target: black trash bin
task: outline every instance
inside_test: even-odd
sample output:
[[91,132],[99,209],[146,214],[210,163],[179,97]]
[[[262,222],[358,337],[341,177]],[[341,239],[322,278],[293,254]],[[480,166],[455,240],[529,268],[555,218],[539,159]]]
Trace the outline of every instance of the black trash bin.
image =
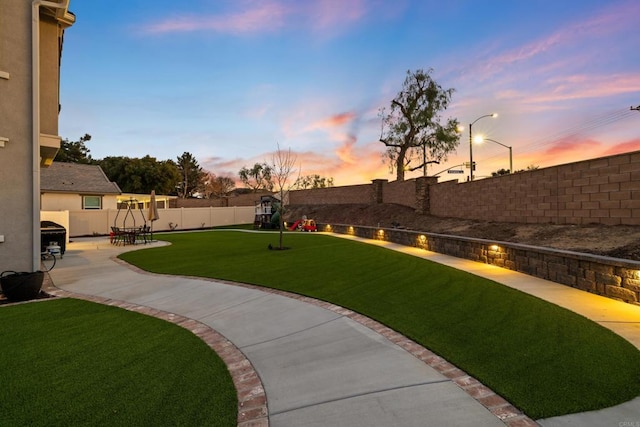
[[61,249],[61,255],[64,255],[66,248],[66,229],[62,226],[54,222],[50,221],[41,221],[41,252],[46,252],[48,247],[52,242],[56,242]]

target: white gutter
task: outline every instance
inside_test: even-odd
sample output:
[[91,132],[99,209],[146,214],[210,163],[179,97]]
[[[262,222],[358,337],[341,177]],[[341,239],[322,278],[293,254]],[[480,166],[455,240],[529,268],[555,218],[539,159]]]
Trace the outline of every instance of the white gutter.
[[36,271],[40,269],[40,250],[40,151],[39,147],[40,133],[40,54],[39,50],[40,46],[40,19],[39,8],[43,6],[66,11],[70,0],[62,0],[62,3],[43,0],[34,0],[32,4],[32,147],[33,151],[32,156],[32,227],[32,271]]

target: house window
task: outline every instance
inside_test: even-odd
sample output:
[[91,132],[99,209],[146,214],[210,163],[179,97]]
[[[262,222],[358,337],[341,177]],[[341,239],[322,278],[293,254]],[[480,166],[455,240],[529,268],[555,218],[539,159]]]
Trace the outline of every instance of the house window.
[[163,200],[159,200],[161,201],[157,201],[156,205],[158,209],[165,209],[165,201]]
[[99,196],[83,196],[83,209],[89,210],[90,209],[94,210],[95,209],[101,209],[101,197]]

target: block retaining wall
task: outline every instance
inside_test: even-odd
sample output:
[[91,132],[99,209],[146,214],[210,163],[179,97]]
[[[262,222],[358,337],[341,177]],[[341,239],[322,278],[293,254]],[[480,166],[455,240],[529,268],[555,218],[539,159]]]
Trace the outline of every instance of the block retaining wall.
[[364,238],[391,242],[497,266],[526,274],[636,305],[640,305],[640,262],[513,243],[421,232],[408,230],[331,224],[319,224],[319,230],[356,236]]

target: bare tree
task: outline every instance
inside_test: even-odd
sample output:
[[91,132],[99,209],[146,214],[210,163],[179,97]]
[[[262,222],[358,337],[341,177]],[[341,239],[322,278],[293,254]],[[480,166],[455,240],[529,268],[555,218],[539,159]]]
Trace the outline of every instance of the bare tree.
[[284,224],[285,202],[285,197],[293,186],[296,180],[291,177],[296,173],[300,171],[295,168],[297,157],[291,153],[291,148],[285,151],[280,148],[278,143],[277,149],[272,158],[271,175],[275,189],[279,193],[280,203],[276,210],[279,214],[279,249],[283,249],[283,236]]
[[448,119],[445,125],[440,124],[440,113],[447,108],[454,89],[444,89],[431,78],[431,69],[424,71],[420,69],[414,72],[408,71],[402,89],[391,102],[390,111],[381,110],[382,126],[380,140],[388,148],[384,156],[388,158],[392,170],[396,170],[397,180],[402,181],[406,170],[411,160],[418,157],[422,152],[422,164],[410,169],[415,170],[435,161],[445,160],[448,153],[455,150],[459,142],[459,136],[457,132],[458,124],[457,119]]
[[204,193],[206,198],[219,198],[227,195],[230,191],[234,189],[235,185],[234,180],[228,177],[218,176],[211,172],[207,172],[203,180],[203,185]]

